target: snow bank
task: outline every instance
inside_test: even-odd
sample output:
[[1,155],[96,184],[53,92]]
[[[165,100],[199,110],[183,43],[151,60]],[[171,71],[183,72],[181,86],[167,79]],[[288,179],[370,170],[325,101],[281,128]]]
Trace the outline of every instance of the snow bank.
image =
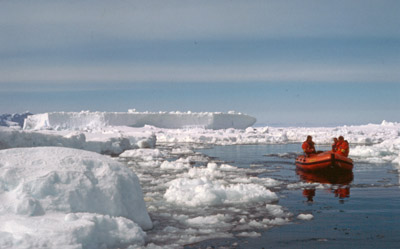
[[141,229],[150,229],[153,225],[147,212],[138,178],[131,169],[113,160],[95,153],[74,149],[51,147],[38,147],[36,148],[23,148],[4,150],[0,151],[0,247],[29,248],[47,247],[52,248],[89,248],[112,247],[131,244],[143,245],[145,233]]
[[149,125],[161,128],[167,128],[171,129],[193,127],[202,127],[208,129],[222,129],[229,128],[244,129],[254,124],[256,119],[247,115],[236,113],[212,113],[208,112],[202,113],[161,112],[157,113],[151,112],[139,112],[131,111],[126,113],[118,112],[87,112],[57,112],[38,114],[30,116],[25,120],[24,129],[30,130],[51,129],[63,130],[66,129],[71,130],[76,129],[80,130],[89,128],[93,129],[106,126],[120,126],[141,127]]

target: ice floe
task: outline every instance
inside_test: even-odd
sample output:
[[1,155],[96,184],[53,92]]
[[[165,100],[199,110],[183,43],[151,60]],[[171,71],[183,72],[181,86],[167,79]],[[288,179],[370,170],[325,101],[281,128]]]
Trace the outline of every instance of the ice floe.
[[126,150],[141,148],[154,148],[156,143],[156,138],[153,132],[142,130],[132,130],[128,127],[108,127],[101,130],[91,131],[56,131],[52,130],[32,131],[15,129],[7,127],[0,127],[0,149],[24,147],[53,146],[81,149],[109,155],[116,155],[120,154]]
[[126,246],[132,244],[144,245],[145,233],[142,229],[149,229],[153,226],[147,211],[139,181],[134,172],[122,164],[116,161],[96,153],[75,149],[55,147],[37,147],[35,148],[19,148],[0,151],[0,244],[2,248],[40,248],[44,247],[57,248],[93,248]]
[[256,184],[231,184],[227,185],[220,181],[213,181],[208,178],[203,177],[194,179],[180,178],[174,180],[169,183],[169,187],[164,196],[166,200],[177,205],[192,206],[209,206],[226,204],[231,203],[267,202],[270,202],[278,200],[277,195],[264,187]]
[[304,220],[310,220],[314,218],[315,217],[311,214],[299,214],[297,217],[297,219]]

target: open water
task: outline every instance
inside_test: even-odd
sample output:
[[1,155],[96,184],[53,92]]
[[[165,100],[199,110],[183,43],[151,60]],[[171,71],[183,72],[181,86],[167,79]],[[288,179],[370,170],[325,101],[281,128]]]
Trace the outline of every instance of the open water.
[[[218,239],[205,241],[187,246],[184,248],[342,248],[400,248],[400,202],[399,171],[398,166],[391,164],[379,164],[361,163],[355,160],[353,172],[349,174],[324,176],[312,174],[305,174],[297,171],[293,161],[300,150],[300,144],[288,144],[284,145],[254,145],[220,146],[199,150],[203,154],[234,166],[245,168],[256,166],[271,169],[258,177],[267,177],[286,182],[288,187],[274,190],[279,196],[279,204],[288,209],[294,216],[290,224],[276,227],[262,231],[260,237],[251,238]],[[313,219],[307,221],[296,219],[296,215],[301,213],[313,214]],[[325,187],[299,187],[300,183],[321,183]],[[316,149],[329,149],[320,147]]]

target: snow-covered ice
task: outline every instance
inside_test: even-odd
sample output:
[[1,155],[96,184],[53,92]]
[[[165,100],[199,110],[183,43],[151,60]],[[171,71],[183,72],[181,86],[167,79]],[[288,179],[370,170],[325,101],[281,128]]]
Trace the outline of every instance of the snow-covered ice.
[[278,201],[278,196],[264,187],[257,184],[232,184],[226,185],[226,183],[218,181],[213,181],[208,178],[203,177],[194,179],[180,178],[174,180],[168,183],[169,187],[166,191],[164,196],[167,201],[180,205],[189,206],[206,206],[219,205],[231,203],[256,202],[261,202]]
[[143,230],[152,228],[152,223],[147,211],[139,181],[134,172],[122,164],[99,154],[75,149],[56,147],[37,147],[35,148],[21,148],[4,150],[0,150],[0,244],[2,248],[40,248],[44,247],[55,248],[89,248],[112,247],[123,245],[136,244],[143,245],[145,237]]
[[156,137],[152,131],[143,129],[133,130],[129,127],[106,127],[102,129],[91,130],[73,131],[64,130],[64,131],[45,130],[37,131],[23,130],[5,127],[0,127],[0,149],[24,147],[51,146],[66,147],[87,150],[103,154],[114,155],[120,154],[126,150],[141,148],[154,148],[156,143]]

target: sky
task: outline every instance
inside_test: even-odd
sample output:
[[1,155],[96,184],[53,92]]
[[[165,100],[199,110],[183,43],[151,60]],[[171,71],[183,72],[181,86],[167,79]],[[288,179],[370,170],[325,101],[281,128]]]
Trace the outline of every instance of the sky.
[[328,1],[323,0],[251,1],[163,1],[93,0],[83,1],[0,1],[0,113],[66,111],[125,111],[134,108],[140,111],[238,111],[257,117],[257,125],[292,125],[323,126],[379,123],[383,120],[400,122],[400,1],[378,0]]

